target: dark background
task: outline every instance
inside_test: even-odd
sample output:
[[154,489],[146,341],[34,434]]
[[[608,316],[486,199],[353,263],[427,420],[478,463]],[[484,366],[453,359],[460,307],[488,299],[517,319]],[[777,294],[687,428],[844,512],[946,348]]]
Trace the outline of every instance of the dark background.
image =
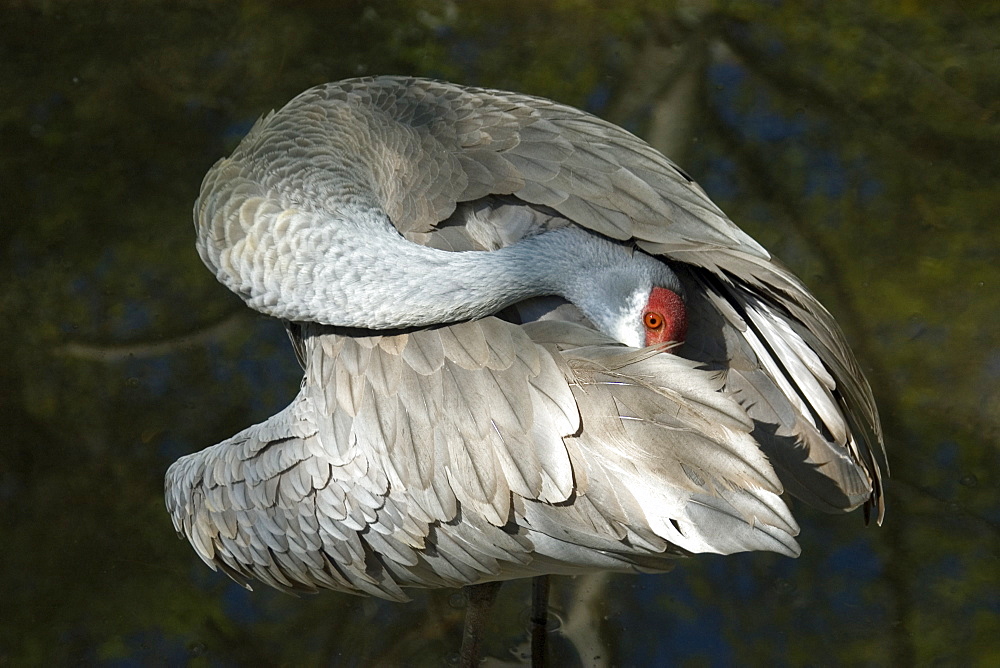
[[[0,19],[0,469],[0,665],[83,664],[443,665],[453,658],[460,639],[461,598],[451,591],[415,592],[413,604],[393,604],[332,593],[296,599],[259,587],[251,594],[213,573],[175,536],[162,501],[162,474],[173,459],[221,440],[276,411],[294,396],[300,373],[278,323],[249,311],[205,270],[194,251],[191,209],[204,171],[233,147],[257,117],[314,84],[363,74],[415,74],[547,96],[592,111],[645,137],[686,167],[733,219],[793,268],[838,318],[867,372],[881,408],[892,469],[885,526],[864,528],[860,515],[826,516],[798,506],[803,554],[797,561],[767,554],[692,558],[667,575],[560,578],[553,583],[560,628],[553,638],[556,665],[725,665],[1000,665],[1000,449],[1000,187],[1000,10],[992,2],[630,2],[507,0],[500,2],[100,2],[51,0],[5,3]],[[502,589],[487,654],[516,661],[527,620],[527,583]]]

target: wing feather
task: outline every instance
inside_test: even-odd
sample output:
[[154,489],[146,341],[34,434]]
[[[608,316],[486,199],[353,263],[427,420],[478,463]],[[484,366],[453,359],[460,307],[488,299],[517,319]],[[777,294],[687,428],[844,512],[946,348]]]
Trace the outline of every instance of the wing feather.
[[[798,280],[725,216],[681,169],[632,134],[586,113],[540,98],[419,79],[383,77],[320,85],[258,122],[244,142],[251,157],[256,145],[272,147],[265,157],[286,165],[297,158],[296,138],[310,132],[336,149],[318,158],[311,178],[342,178],[343,170],[365,174],[364,184],[340,184],[325,191],[383,208],[399,231],[413,241],[449,250],[492,250],[552,227],[576,224],[670,261],[686,285],[693,326],[681,356],[624,348],[591,328],[551,319],[519,326],[493,318],[395,335],[351,336],[319,325],[290,324],[292,344],[307,373],[300,394],[285,411],[209,449],[177,461],[166,474],[166,500],[177,531],[187,536],[202,559],[242,582],[254,577],[281,589],[332,588],[404,600],[403,586],[454,586],[501,577],[602,568],[667,569],[666,557],[689,552],[730,552],[759,549],[795,555],[797,526],[780,496],[784,488],[827,510],[844,510],[867,501],[881,511],[878,450],[883,440],[871,391],[834,321]],[[198,203],[199,253],[221,275],[236,276],[254,247],[253,227],[263,215],[290,236],[305,219],[286,215],[260,190],[278,186],[229,159],[209,171]],[[302,271],[275,247],[276,272]],[[289,202],[309,196],[291,187]]]

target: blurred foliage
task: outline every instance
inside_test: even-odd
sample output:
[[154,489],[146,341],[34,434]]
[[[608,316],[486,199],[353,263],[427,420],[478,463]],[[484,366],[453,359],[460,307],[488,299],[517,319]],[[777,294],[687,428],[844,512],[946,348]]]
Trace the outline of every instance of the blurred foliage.
[[[840,319],[873,383],[884,417],[892,469],[886,527],[861,531],[857,517],[821,517],[800,508],[804,555],[797,563],[762,554],[690,560],[666,577],[616,576],[604,582],[596,612],[581,604],[584,580],[557,580],[567,640],[577,619],[591,619],[604,647],[600,657],[578,655],[579,663],[807,663],[994,665],[1000,661],[1000,608],[996,596],[1000,511],[1000,230],[1000,156],[1000,12],[990,3],[653,1],[606,3],[590,0],[458,2],[117,2],[21,0],[0,8],[0,251],[0,337],[7,352],[0,396],[0,587],[7,612],[0,633],[0,664],[87,663],[118,660],[217,663],[438,664],[457,648],[461,606],[454,592],[418,593],[407,607],[329,594],[302,599],[242,590],[209,572],[174,535],[162,504],[162,473],[170,462],[270,415],[293,396],[299,373],[278,325],[248,312],[204,270],[194,251],[190,212],[202,174],[236,143],[257,116],[313,84],[364,74],[400,72],[540,94],[595,111],[645,136],[675,138],[659,146],[679,158],[735,220],[791,265]],[[499,657],[523,639],[525,583],[502,592],[489,649]],[[664,118],[689,118],[679,141],[661,127]],[[553,648],[569,664],[581,645],[567,642]]]

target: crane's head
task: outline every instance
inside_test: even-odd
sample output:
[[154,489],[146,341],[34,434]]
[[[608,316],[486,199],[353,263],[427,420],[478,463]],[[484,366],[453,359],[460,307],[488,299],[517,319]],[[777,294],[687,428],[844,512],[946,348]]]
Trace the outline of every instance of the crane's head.
[[[664,287],[643,282],[640,286],[633,286],[623,300],[620,290],[613,290],[619,294],[618,301],[605,301],[605,307],[600,314],[588,315],[598,328],[621,342],[633,347],[641,347],[672,343],[682,344],[687,331],[687,311],[679,288]],[[617,302],[618,308],[611,307]]]
[[688,321],[683,289],[676,275],[662,262],[644,254],[634,253],[624,263],[599,268],[590,273],[586,289],[578,291],[571,299],[600,330],[626,345],[640,347],[683,342],[687,332]]
[[540,293],[560,295],[575,305],[599,331],[627,345],[638,348],[671,343],[683,343],[688,324],[683,287],[677,275],[660,259],[649,255],[629,244],[613,240],[574,226],[568,226],[543,233],[516,244],[512,248],[519,247],[527,264],[522,273],[533,276],[531,284],[545,286]]

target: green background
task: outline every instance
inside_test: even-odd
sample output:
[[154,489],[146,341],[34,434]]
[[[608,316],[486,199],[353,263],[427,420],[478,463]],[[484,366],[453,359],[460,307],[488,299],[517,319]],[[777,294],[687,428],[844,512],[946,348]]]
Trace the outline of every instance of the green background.
[[[1000,10],[993,2],[600,2],[596,0],[473,2],[103,2],[9,1],[0,8],[0,592],[0,665],[81,664],[443,665],[453,658],[460,638],[461,598],[451,591],[416,592],[411,604],[392,604],[331,593],[296,599],[263,588],[247,593],[211,571],[175,536],[162,502],[162,475],[169,463],[269,416],[294,397],[300,373],[278,323],[251,312],[213,279],[194,253],[191,208],[205,170],[233,147],[257,117],[314,84],[365,74],[414,74],[547,96],[592,111],[645,137],[685,167],[734,220],[793,268],[838,318],[867,372],[882,411],[892,472],[885,526],[864,528],[860,515],[826,516],[797,506],[804,554],[798,561],[762,554],[688,559],[668,575],[556,578],[554,665],[1000,665],[1000,262]],[[527,636],[527,583],[502,589],[486,653],[514,662]]]

